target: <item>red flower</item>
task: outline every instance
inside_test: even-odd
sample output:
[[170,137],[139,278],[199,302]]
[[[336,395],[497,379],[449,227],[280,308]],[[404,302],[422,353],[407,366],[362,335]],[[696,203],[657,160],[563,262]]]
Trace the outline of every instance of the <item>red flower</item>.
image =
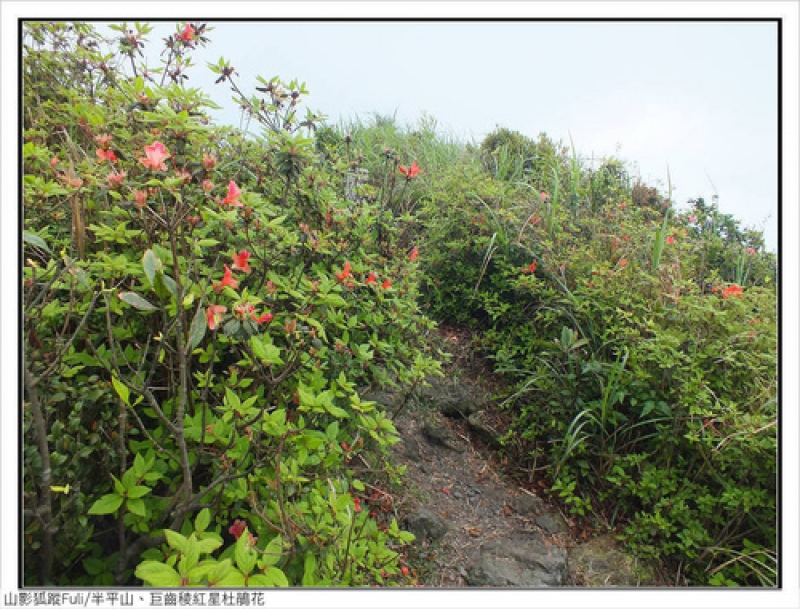
[[214,185],[213,181],[206,179],[202,182],[201,186],[202,190],[206,193],[210,192],[214,189]]
[[405,576],[407,576],[409,572],[408,568],[405,566],[404,565],[401,569],[401,573]]
[[409,261],[413,262],[417,260],[419,254],[417,246],[414,246],[409,256]]
[[257,317],[254,314],[252,318],[255,322],[259,324],[264,323],[268,323],[272,321],[275,317],[269,312],[267,312]]
[[146,190],[133,190],[134,198],[134,203],[136,207],[143,208],[147,205],[147,194],[148,194]]
[[238,541],[238,540],[247,528],[247,522],[242,520],[237,519],[234,523],[229,529],[229,533]]
[[101,161],[106,160],[113,163],[118,160],[113,150],[99,148],[95,151],[97,156]]
[[398,167],[399,171],[405,175],[408,180],[412,179],[421,172],[421,171],[415,160],[411,166],[407,168],[402,165]]
[[376,276],[374,271],[370,273],[370,274],[366,280],[366,285],[373,285],[377,284]]
[[248,260],[251,254],[245,250],[241,250],[238,254],[234,255],[232,268],[243,272],[247,274],[251,273],[251,268],[248,263]]
[[620,259],[618,264],[622,267],[626,266],[627,264],[627,260],[623,258],[621,259]]
[[388,279],[383,282],[382,287],[384,289],[390,289],[392,286],[392,284],[390,279]]
[[359,498],[355,498],[354,501],[355,508],[355,512],[361,512],[362,510],[361,506],[360,505],[360,500]]
[[531,264],[526,267],[523,267],[522,272],[524,274],[531,274],[535,272],[536,268],[537,261],[535,259]]
[[746,253],[749,255],[756,255],[757,252],[756,249],[752,248],[753,247],[749,247],[747,248],[746,249]]
[[342,271],[338,273],[334,273],[337,279],[340,283],[346,279],[352,276],[350,263],[346,261]]
[[112,137],[110,134],[103,134],[95,136],[95,140],[99,146],[104,149],[109,148]]
[[228,193],[223,201],[223,205],[227,205],[235,207],[243,207],[243,203],[241,203],[237,198],[243,193],[232,179],[228,186]]
[[218,323],[221,321],[224,314],[227,310],[226,306],[217,305],[211,305],[207,308],[206,313],[208,327],[211,331],[216,330]]
[[112,188],[121,186],[122,183],[126,177],[126,172],[123,171],[118,173],[114,172],[110,173],[107,177],[107,181]]
[[722,298],[737,297],[742,297],[743,293],[743,288],[735,284],[725,288],[721,292]]
[[675,240],[673,236],[668,236],[666,239],[666,243],[669,244],[673,244]]
[[225,270],[224,275],[222,281],[214,284],[213,288],[216,293],[220,293],[224,287],[229,286],[234,289],[238,289],[238,280],[233,278],[231,269],[226,265],[224,265]]
[[214,168],[216,164],[216,158],[213,154],[203,153],[202,162],[203,167],[207,170],[210,170]]
[[194,39],[195,35],[195,30],[192,25],[187,23],[184,28],[183,32],[176,37],[183,42],[190,42]]
[[625,209],[626,205],[627,207],[627,202],[623,201],[620,205],[621,209]]
[[148,169],[165,171],[166,169],[165,159],[172,157],[166,150],[165,146],[160,142],[156,141],[151,146],[145,146],[145,151],[146,157],[138,159]]
[[689,218],[688,217],[690,223],[695,223],[696,221],[696,217],[694,215],[690,215]]

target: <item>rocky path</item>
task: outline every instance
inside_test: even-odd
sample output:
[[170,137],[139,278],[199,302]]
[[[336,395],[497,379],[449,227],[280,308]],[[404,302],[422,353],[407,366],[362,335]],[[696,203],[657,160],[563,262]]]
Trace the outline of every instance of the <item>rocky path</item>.
[[521,488],[502,475],[492,447],[499,435],[496,413],[487,391],[474,382],[451,378],[431,380],[431,385],[403,404],[404,396],[383,393],[368,395],[369,399],[381,402],[389,413],[399,412],[394,421],[402,440],[392,448],[396,463],[406,466],[405,485],[393,503],[404,528],[414,533],[417,539],[406,560],[420,583],[428,587],[455,587],[474,586],[535,588],[559,586],[626,586],[652,585],[652,572],[621,551],[610,534],[584,540],[576,535],[563,515],[534,492]]

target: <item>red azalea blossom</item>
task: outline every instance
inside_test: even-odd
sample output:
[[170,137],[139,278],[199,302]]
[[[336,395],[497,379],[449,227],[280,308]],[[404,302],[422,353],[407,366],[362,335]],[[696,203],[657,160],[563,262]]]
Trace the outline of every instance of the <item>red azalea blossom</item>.
[[417,246],[414,246],[409,256],[409,261],[413,262],[417,260],[419,254]]
[[621,209],[625,209],[626,205],[627,207],[627,202],[623,201],[620,205]]
[[399,171],[405,175],[408,180],[412,179],[422,171],[418,166],[416,161],[414,161],[411,166],[407,168],[401,165],[398,167]]
[[207,322],[209,330],[216,330],[218,323],[221,321],[224,314],[227,310],[226,306],[216,305],[210,305],[206,311]]
[[404,565],[401,569],[401,573],[405,576],[407,576],[409,572],[408,568],[405,566]]
[[273,314],[267,312],[257,317],[253,314],[252,319],[258,324],[271,322],[274,318]]
[[391,280],[389,279],[387,279],[387,280],[383,282],[382,287],[384,289],[390,289],[392,286]]
[[176,37],[183,42],[190,42],[194,39],[195,35],[195,30],[192,25],[187,23],[184,28],[183,32]]
[[355,512],[361,512],[362,509],[360,505],[360,500],[359,498],[355,498],[354,501],[355,508]]
[[165,171],[167,169],[164,161],[172,156],[167,151],[164,145],[161,142],[157,141],[149,146],[145,146],[145,151],[146,157],[138,159],[148,169]]
[[731,297],[742,297],[743,293],[743,288],[739,286],[734,284],[725,288],[721,291],[722,297],[725,299]]
[[214,184],[213,181],[207,179],[202,181],[201,187],[204,192],[207,193],[211,192],[214,188]]
[[550,198],[549,197],[548,193],[546,191],[542,190],[540,193],[540,201],[545,201]]
[[752,248],[753,247],[749,247],[747,248],[746,249],[746,253],[749,255],[754,255],[757,253],[756,249]]
[[523,267],[522,272],[523,274],[527,274],[529,273],[531,274],[535,272],[536,268],[537,261],[535,259],[531,264],[526,267]]
[[627,260],[623,258],[619,260],[619,265],[623,267],[627,265]]
[[207,170],[210,170],[214,168],[216,164],[216,157],[213,155],[207,153],[203,153],[202,162],[203,167]]
[[694,215],[690,215],[689,218],[688,217],[690,223],[695,223],[696,221],[696,217]]
[[224,287],[228,286],[234,289],[238,289],[238,280],[233,278],[231,269],[226,265],[224,265],[225,270],[224,275],[222,281],[214,284],[213,288],[216,293],[221,292]]
[[238,198],[242,193],[235,182],[231,180],[228,186],[228,193],[223,201],[223,205],[227,205],[235,207],[243,207],[243,203],[240,202]]
[[242,520],[237,519],[234,523],[229,529],[229,533],[234,536],[235,539],[238,540],[247,528],[247,522]]
[[666,239],[666,243],[669,244],[673,244],[675,240],[674,237],[670,236],[669,235]]
[[377,284],[376,276],[374,271],[370,273],[370,274],[366,280],[366,285],[373,285]]
[[335,273],[335,276],[340,283],[346,279],[352,276],[350,263],[346,261],[342,271],[338,273]]
[[116,172],[110,173],[107,177],[108,184],[112,187],[119,187],[122,183],[126,177],[126,172],[123,171],[118,173]]
[[136,207],[140,208],[144,208],[147,204],[147,194],[148,194],[146,190],[133,190],[134,198],[134,203]]
[[243,272],[247,274],[251,273],[251,268],[248,263],[248,260],[251,254],[245,250],[241,250],[238,254],[234,255],[232,268]]
[[112,137],[110,134],[102,134],[94,137],[96,142],[101,148],[105,149],[109,148]]
[[101,161],[106,160],[113,163],[118,160],[113,150],[99,148],[95,151],[97,156]]

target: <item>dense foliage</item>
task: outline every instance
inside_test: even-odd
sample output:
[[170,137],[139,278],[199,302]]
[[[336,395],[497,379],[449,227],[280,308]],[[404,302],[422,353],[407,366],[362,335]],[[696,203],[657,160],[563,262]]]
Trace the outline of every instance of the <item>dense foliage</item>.
[[380,501],[382,488],[403,474],[388,459],[387,447],[398,439],[390,415],[362,397],[371,386],[410,392],[440,367],[429,337],[436,321],[470,327],[511,388],[503,398],[513,423],[504,441],[522,476],[545,476],[569,510],[616,530],[636,553],[675,565],[693,585],[774,585],[776,568],[777,311],[775,255],[764,252],[762,237],[698,198],[679,214],[668,194],[631,179],[618,159],[587,167],[569,146],[499,128],[476,147],[443,137],[430,117],[405,130],[387,116],[333,127],[311,112],[298,114],[306,92],[303,83],[261,79],[253,94],[240,90],[235,69],[223,60],[209,66],[258,130],[251,134],[210,124],[208,96],[191,86],[192,53],[214,33],[201,24],[181,24],[165,42],[160,66],[148,66],[143,53],[150,27],[121,25],[110,44],[86,24],[27,23],[23,39],[24,360],[24,535],[25,583],[72,585],[409,585],[399,549],[411,539]]

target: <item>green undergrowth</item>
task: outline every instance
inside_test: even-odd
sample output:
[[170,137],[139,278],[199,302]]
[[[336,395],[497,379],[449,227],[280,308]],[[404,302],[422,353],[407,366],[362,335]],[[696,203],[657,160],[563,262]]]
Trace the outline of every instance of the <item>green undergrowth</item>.
[[444,355],[434,339],[436,323],[467,328],[509,388],[502,400],[512,423],[503,448],[522,471],[544,475],[570,512],[609,523],[636,554],[674,565],[691,585],[776,585],[777,332],[777,258],[764,250],[763,236],[698,198],[679,209],[668,193],[629,178],[624,163],[612,158],[591,166],[569,145],[499,127],[477,145],[442,132],[432,117],[403,128],[380,114],[333,126],[305,107],[305,83],[257,77],[253,91],[243,89],[236,71],[224,58],[208,66],[255,127],[246,132],[212,123],[208,93],[191,87],[192,52],[211,43],[213,31],[201,24],[181,24],[161,43],[151,42],[147,24],[115,26],[115,40],[105,40],[87,23],[28,23],[23,27],[23,125],[24,567],[25,585],[326,586],[414,585],[401,556],[412,535],[402,531],[381,498],[402,481],[403,470],[392,464],[387,447],[399,440],[389,412],[361,396],[374,389],[413,395],[430,375],[441,374]]

